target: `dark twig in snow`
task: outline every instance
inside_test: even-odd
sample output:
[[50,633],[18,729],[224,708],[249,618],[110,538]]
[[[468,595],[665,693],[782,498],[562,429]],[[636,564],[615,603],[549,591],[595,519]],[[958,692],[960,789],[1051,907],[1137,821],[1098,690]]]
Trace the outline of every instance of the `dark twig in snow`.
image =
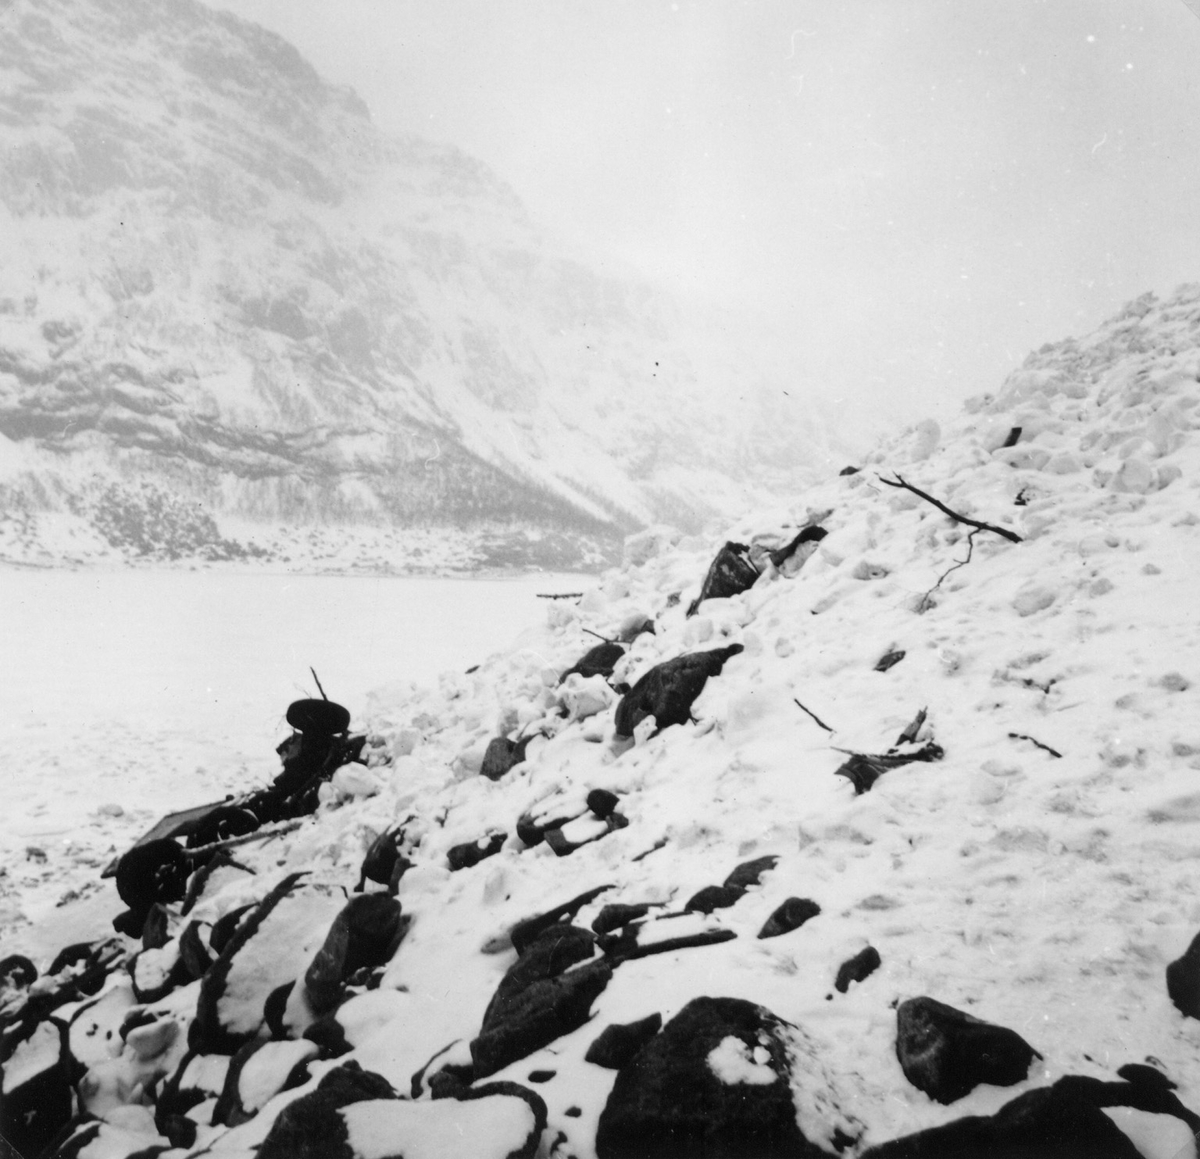
[[614,640],[604,636],[599,633],[585,627],[581,630],[594,636],[607,644],[612,644],[616,642]]
[[827,725],[810,710],[806,707],[797,699],[793,698],[795,703],[823,729],[833,734],[834,730]]
[[536,593],[536,598],[549,599],[573,599],[582,598],[584,593],[580,592],[568,592],[564,593]]
[[312,674],[322,697],[325,701],[328,701],[328,697],[325,692],[317,675],[314,668],[310,666],[310,671]]
[[255,842],[269,840],[283,835],[299,827],[305,819],[301,818],[282,823],[271,829],[261,829],[251,833],[192,848],[186,851],[188,858],[194,861],[209,853]]
[[974,537],[981,528],[975,528],[967,535],[968,551],[965,559],[958,561],[938,578],[936,584],[922,596],[917,606],[918,613],[922,614],[934,606],[932,600],[933,595],[952,572],[966,565],[971,561],[974,543]]
[[664,847],[667,843],[667,839],[664,837],[655,842],[650,848],[631,858],[631,861],[636,862],[641,861],[652,853]]
[[1014,543],[1023,542],[1022,537],[1007,529],[969,518],[951,509],[927,493],[908,483],[897,472],[896,479],[892,480],[879,476],[881,482],[892,487],[905,489],[921,497],[958,522],[983,530],[991,531]]
[[1029,741],[1039,748],[1049,753],[1052,757],[1061,758],[1063,754],[1049,746],[1038,741],[1034,738],[1025,734],[1021,734],[1014,732],[1009,732],[1008,736],[1013,739],[1023,739]]

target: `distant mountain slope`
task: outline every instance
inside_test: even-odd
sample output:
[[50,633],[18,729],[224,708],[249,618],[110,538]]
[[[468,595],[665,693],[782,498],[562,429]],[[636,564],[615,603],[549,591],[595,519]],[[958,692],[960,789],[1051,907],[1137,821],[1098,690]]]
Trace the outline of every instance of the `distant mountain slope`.
[[[142,522],[175,502],[204,517],[209,554],[228,553],[215,524],[235,518],[255,536],[281,524],[346,523],[378,528],[453,525],[567,536],[582,552],[601,551],[634,526],[662,518],[693,525],[760,495],[764,486],[793,486],[830,451],[831,438],[788,380],[742,354],[711,324],[701,339],[673,303],[643,284],[601,276],[547,248],[514,193],[477,161],[449,147],[379,134],[355,94],[326,84],[292,47],[270,32],[187,0],[17,0],[0,17],[0,412],[0,433],[7,439],[6,506],[36,521],[63,511],[103,532],[131,504]],[[158,553],[178,554],[194,527]]]

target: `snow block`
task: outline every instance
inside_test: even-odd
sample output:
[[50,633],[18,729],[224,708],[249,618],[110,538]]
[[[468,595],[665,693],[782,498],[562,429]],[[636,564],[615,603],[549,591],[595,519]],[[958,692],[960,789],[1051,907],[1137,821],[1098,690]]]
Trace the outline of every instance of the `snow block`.
[[689,721],[692,705],[702,692],[709,677],[719,675],[727,661],[744,650],[742,644],[733,644],[722,648],[685,654],[657,665],[644,674],[618,704],[615,717],[616,736],[630,737],[638,724],[648,716],[654,716],[659,730]]
[[271,992],[295,978],[320,946],[341,904],[342,893],[301,885],[302,872],[286,876],[242,921],[201,982],[195,1015],[189,1031],[189,1048],[200,1053],[231,1054],[258,1034],[265,1021],[265,1004]]
[[256,1040],[239,1049],[230,1062],[224,1085],[212,1114],[212,1124],[234,1127],[248,1121],[278,1092],[299,1085],[307,1076],[306,1063],[319,1054],[317,1044],[307,1040],[277,1042]]
[[903,1001],[897,1009],[897,1055],[907,1080],[939,1103],[948,1104],[966,1095],[982,1082],[1007,1087],[1026,1080],[1032,1059],[1043,1057],[1012,1030],[985,1022],[931,998],[925,996]]
[[643,1159],[648,1156],[799,1157],[822,1154],[800,1132],[789,1079],[789,1063],[785,1045],[779,1033],[780,1020],[768,1010],[742,999],[702,997],[692,1000],[620,1070],[599,1121],[596,1142],[597,1159]]
[[439,1159],[533,1159],[547,1121],[546,1105],[537,1094],[515,1083],[499,1082],[464,1092],[459,1098],[415,1103],[396,1099],[359,1101],[336,1112],[347,1128],[345,1150],[334,1153],[358,1159],[400,1159],[407,1156],[435,1156]]

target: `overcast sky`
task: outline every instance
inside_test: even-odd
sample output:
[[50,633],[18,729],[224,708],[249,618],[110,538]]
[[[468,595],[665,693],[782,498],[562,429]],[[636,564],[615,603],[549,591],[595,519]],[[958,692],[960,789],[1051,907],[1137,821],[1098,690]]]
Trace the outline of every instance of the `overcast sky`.
[[355,87],[380,127],[448,140],[487,161],[549,229],[585,248],[595,263],[631,263],[668,284],[748,304],[773,316],[821,382],[840,394],[866,389],[911,408],[991,389],[1032,347],[1092,329],[1130,297],[1200,279],[1200,18],[1181,0],[384,0],[212,0],[285,35],[331,80]]

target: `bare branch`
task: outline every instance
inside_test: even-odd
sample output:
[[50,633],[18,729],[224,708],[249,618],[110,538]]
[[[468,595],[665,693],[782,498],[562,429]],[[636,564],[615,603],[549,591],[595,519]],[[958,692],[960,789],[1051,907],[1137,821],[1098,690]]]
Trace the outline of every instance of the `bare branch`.
[[818,717],[801,703],[798,699],[793,698],[795,703],[823,729],[833,734],[834,730],[827,725]]
[[905,489],[921,497],[958,522],[983,530],[991,531],[1014,543],[1023,542],[1022,537],[1007,529],[969,518],[951,509],[925,492],[908,483],[897,473],[894,481],[878,475],[880,481],[888,486]]

